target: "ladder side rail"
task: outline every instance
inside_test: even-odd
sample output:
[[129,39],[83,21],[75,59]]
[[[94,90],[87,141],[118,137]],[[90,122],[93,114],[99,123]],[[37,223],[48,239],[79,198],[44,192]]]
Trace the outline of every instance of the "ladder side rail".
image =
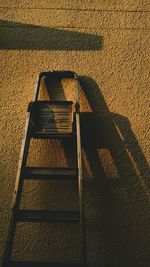
[[[22,142],[21,150],[20,154],[18,167],[16,177],[15,186],[13,196],[11,212],[9,219],[8,228],[8,232],[6,241],[5,246],[3,258],[3,266],[7,266],[7,261],[8,263],[11,259],[12,249],[15,232],[16,227],[15,212],[16,210],[19,206],[21,194],[21,190],[23,182],[22,175],[24,166],[25,166],[27,159],[28,155],[28,151],[30,140],[29,133],[31,121],[31,115],[30,111],[27,115],[26,121],[24,138]],[[40,82],[40,76],[38,76],[37,79],[37,81],[35,89],[33,101],[36,101],[38,97]]]
[[81,143],[80,124],[80,109],[79,102],[78,88],[79,82],[76,78],[76,90],[77,94],[76,101],[76,122],[77,140],[77,155],[78,173],[78,179],[79,195],[79,199],[80,217],[80,229],[81,243],[82,261],[84,267],[88,266],[87,265],[87,251],[86,232],[86,221],[85,214],[84,195],[84,191],[83,187],[84,183],[82,171],[82,160],[81,147]]
[[[18,208],[20,197],[20,193],[19,191],[18,193],[20,178],[22,176],[24,165],[25,167],[28,155],[28,150],[30,141],[30,137],[31,119],[31,114],[32,113],[28,112],[26,117],[26,121],[25,128],[24,137],[22,143],[20,154],[18,166],[16,178],[15,187],[14,193],[12,206],[12,210],[16,208]],[[37,101],[39,90],[40,85],[40,81],[41,79],[39,74],[37,77],[37,81],[34,93],[33,102]],[[17,194],[19,193],[19,195]]]
[[79,104],[79,83],[77,74],[75,74],[75,96],[76,100],[75,98],[76,104],[77,107]]
[[80,122],[79,113],[76,113],[76,119],[77,137],[77,148],[78,166],[78,178],[79,194],[79,198],[80,216],[81,216],[80,221],[80,228],[81,242],[81,246],[82,256],[83,266],[86,267],[87,265],[87,260],[86,243],[86,233],[85,216],[85,210],[84,199],[84,195],[83,184],[84,184],[82,172],[82,167],[81,150],[81,146],[80,129]]
[[43,76],[44,78],[43,72],[42,72],[37,76],[37,80],[34,93],[33,102],[37,101],[38,99],[38,97],[40,89],[40,83]]

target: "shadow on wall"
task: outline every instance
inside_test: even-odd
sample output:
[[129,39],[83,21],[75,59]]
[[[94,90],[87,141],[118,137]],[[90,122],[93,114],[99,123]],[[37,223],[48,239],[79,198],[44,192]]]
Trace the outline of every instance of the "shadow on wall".
[[[150,233],[149,222],[150,216],[149,205],[150,201],[149,182],[149,166],[137,140],[132,130],[129,120],[125,117],[118,114],[111,113],[108,108],[100,89],[94,80],[88,77],[80,77],[81,85],[92,111],[87,113],[81,113],[81,127],[83,152],[84,174],[86,178],[87,193],[93,189],[93,196],[87,195],[87,201],[93,210],[94,222],[92,216],[87,217],[88,233],[94,236],[92,228],[95,229],[95,238],[91,238],[90,250],[91,252],[93,247],[93,255],[97,253],[101,266],[149,266],[149,244]],[[88,174],[87,165],[89,165],[90,175]],[[96,240],[98,245],[96,250]]]
[[[136,138],[133,132],[129,121],[127,118],[115,113],[111,113],[108,108],[104,98],[98,86],[95,81],[88,77],[80,77],[81,85],[85,95],[91,108],[92,112],[85,113],[81,113],[81,120],[83,121],[83,125],[82,130],[84,138],[82,141],[83,145],[90,144],[92,141],[92,147],[109,150],[112,158],[116,166],[119,178],[125,178],[121,180],[127,182],[127,174],[136,174],[142,179],[141,184],[145,193],[146,197],[150,200],[150,195],[148,195],[148,190],[146,190],[148,187],[148,174],[149,166],[144,155]],[[121,162],[122,168],[120,165]]]
[[[81,123],[83,162],[83,173],[85,178],[87,213],[87,225],[89,256],[89,260],[90,266],[124,266],[128,267],[132,266],[149,266],[149,217],[149,208],[150,196],[148,188],[149,179],[148,174],[149,166],[137,140],[132,130],[129,120],[121,115],[110,112],[100,89],[94,80],[86,76],[80,77],[81,89],[84,93],[83,97],[87,99],[91,112],[81,112]],[[61,99],[65,101],[65,95],[60,81],[56,81],[53,87],[58,89],[58,93]],[[46,86],[49,93],[53,94],[49,81],[46,81]],[[68,166],[70,163],[69,153],[66,149],[66,157],[68,161]]]
[[79,51],[98,50],[102,49],[103,45],[103,37],[92,34],[78,32],[51,28],[43,26],[38,26],[27,24],[18,23],[0,20],[0,32],[1,36],[0,47],[1,50],[57,50],[70,51],[75,50]]

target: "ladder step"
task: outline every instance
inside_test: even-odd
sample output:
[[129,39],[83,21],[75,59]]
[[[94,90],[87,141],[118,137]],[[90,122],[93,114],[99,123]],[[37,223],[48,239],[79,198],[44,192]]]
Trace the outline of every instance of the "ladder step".
[[33,133],[48,134],[53,135],[62,134],[71,134],[73,130],[73,102],[69,101],[62,102],[60,101],[54,102],[56,101],[38,101],[33,103],[31,103],[32,117],[32,129]]
[[19,222],[43,222],[68,223],[79,223],[80,221],[80,212],[74,211],[55,211],[37,210],[20,210],[16,211],[16,220]]
[[79,263],[56,263],[40,262],[25,262],[13,261],[6,267],[82,267],[83,265]]
[[44,132],[43,133],[41,132],[31,132],[30,135],[31,138],[38,139],[63,139],[75,137],[75,133],[69,134],[52,134]]
[[24,170],[24,178],[29,179],[40,179],[63,180],[72,180],[77,181],[77,170],[72,168],[51,168],[33,167],[26,167]]

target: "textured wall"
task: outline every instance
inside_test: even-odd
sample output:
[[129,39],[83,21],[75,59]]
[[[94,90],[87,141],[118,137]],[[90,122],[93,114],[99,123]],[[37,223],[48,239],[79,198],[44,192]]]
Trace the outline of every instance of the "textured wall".
[[[91,267],[106,266],[111,267],[148,267],[150,263],[150,207],[149,174],[148,163],[150,158],[149,147],[149,91],[150,81],[149,77],[150,31],[150,0],[85,1],[77,0],[52,1],[44,0],[39,1],[17,0],[0,0],[0,7],[1,22],[0,27],[1,35],[0,42],[1,76],[0,109],[1,113],[0,158],[1,171],[0,178],[0,254],[2,255],[5,241],[20,148],[24,132],[25,119],[28,102],[32,99],[36,76],[41,70],[73,70],[80,75],[82,89],[80,93],[81,99],[81,123],[83,136],[82,143],[84,176],[86,180],[85,186],[88,250],[88,262]],[[22,223],[18,225],[14,249],[14,257],[18,259],[52,260],[65,258],[67,260],[79,260],[78,237],[78,227],[54,226]],[[25,190],[22,205],[26,207],[45,208],[53,209],[58,208],[77,208],[77,193],[70,184],[46,182],[25,182]],[[34,141],[33,146],[39,149],[30,156],[30,164],[48,164],[55,165],[54,155],[58,158],[61,167],[68,164],[68,152],[65,148],[66,144],[57,143],[54,147],[52,142],[41,142],[38,146]],[[68,92],[72,85],[70,80],[61,82]],[[73,95],[68,93],[69,98]],[[70,165],[73,160],[69,160]]]

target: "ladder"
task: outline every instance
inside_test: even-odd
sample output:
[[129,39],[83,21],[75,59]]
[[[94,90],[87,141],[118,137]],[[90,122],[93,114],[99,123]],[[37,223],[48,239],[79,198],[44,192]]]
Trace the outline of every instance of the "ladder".
[[[62,266],[80,266],[87,267],[86,242],[85,213],[84,208],[83,182],[82,171],[81,148],[80,126],[79,81],[77,74],[71,71],[53,71],[51,72],[41,72],[38,76],[33,101],[29,103],[25,129],[25,136],[22,143],[21,151],[17,173],[10,217],[8,231],[3,259],[2,267],[20,267],[43,266],[51,267]],[[52,223],[78,223],[80,230],[81,263],[64,263],[34,262],[25,261],[21,262],[12,260],[12,252],[17,222],[47,222]],[[56,211],[30,210],[20,209],[21,194],[23,189],[23,179],[53,179],[70,181],[71,180],[77,181],[79,193],[79,211]],[[30,143],[30,138],[41,139],[54,139],[73,138],[74,135],[76,146],[77,165],[76,168],[61,168],[27,167],[27,161]],[[49,79],[66,78],[70,78],[75,80],[76,99],[74,104],[72,101],[39,101],[38,99],[40,88],[41,78]]]

